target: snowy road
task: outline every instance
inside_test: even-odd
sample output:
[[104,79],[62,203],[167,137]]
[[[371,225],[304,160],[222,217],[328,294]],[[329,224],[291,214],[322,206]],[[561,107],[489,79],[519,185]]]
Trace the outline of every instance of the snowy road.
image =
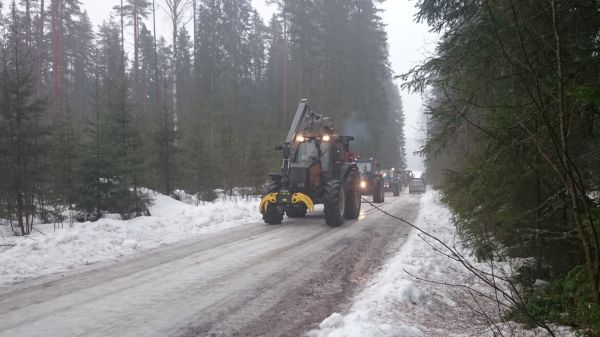
[[[364,203],[359,220],[346,222],[341,228],[326,227],[320,210],[305,219],[291,220],[287,218],[282,226],[271,226],[258,223],[203,237],[199,240],[163,247],[138,256],[59,279],[27,282],[0,294],[0,336],[298,336],[315,327],[332,312],[342,310],[356,290],[380,265],[389,252],[390,243],[405,239],[410,232],[409,228],[390,219]],[[420,196],[403,194],[397,198],[387,196],[383,208],[410,221],[417,217]]]

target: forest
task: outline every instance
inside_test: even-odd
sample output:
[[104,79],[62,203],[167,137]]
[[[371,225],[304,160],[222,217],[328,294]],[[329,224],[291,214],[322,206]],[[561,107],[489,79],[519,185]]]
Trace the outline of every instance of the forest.
[[441,188],[444,202],[449,205],[455,216],[454,220],[462,238],[475,250],[480,259],[490,262],[516,258],[524,262],[515,266],[515,273],[508,278],[520,296],[505,313],[507,317],[537,327],[548,328],[551,323],[575,326],[585,336],[600,336],[600,76],[600,2],[584,0],[560,1],[486,1],[421,0],[417,19],[428,24],[441,35],[436,54],[404,76],[406,88],[428,93],[427,114],[427,138],[421,153],[426,157],[428,182]]
[[[357,137],[353,151],[365,157],[376,156],[387,166],[404,168],[403,104],[389,64],[387,37],[377,0],[315,0],[271,1],[278,11],[266,23],[248,0],[117,0],[111,15],[95,28],[80,0],[15,0],[0,2],[0,217],[18,235],[28,235],[37,221],[54,221],[66,210],[76,211],[80,220],[96,220],[108,211],[128,218],[147,214],[148,188],[168,195],[179,189],[208,200],[217,188],[233,194],[234,189],[260,187],[268,173],[279,170],[282,155],[273,149],[283,141],[299,99],[308,98],[315,110],[333,118],[338,131]],[[156,35],[156,16],[167,14],[171,33],[167,37]]]

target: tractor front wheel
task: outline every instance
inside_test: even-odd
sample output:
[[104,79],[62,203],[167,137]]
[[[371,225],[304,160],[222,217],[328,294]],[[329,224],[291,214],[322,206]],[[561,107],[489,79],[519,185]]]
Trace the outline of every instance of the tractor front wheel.
[[272,225],[281,224],[283,218],[283,214],[279,211],[278,207],[274,204],[269,204],[263,214],[263,220],[267,223]]
[[342,225],[344,220],[343,216],[345,208],[346,202],[346,197],[344,189],[341,181],[337,180],[332,180],[327,183],[325,190],[324,201],[324,209],[327,226],[337,227]]
[[[263,219],[266,223],[274,225],[277,224],[281,224],[283,217],[283,215],[275,204],[269,204],[263,214]],[[280,188],[279,182],[273,178],[269,178],[266,182],[262,187],[262,196],[272,193],[278,192]]]

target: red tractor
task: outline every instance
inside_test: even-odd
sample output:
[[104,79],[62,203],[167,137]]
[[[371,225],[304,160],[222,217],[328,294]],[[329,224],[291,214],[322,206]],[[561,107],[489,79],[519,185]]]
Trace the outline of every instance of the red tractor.
[[350,142],[354,137],[336,134],[330,120],[311,110],[307,100],[301,100],[285,142],[276,148],[282,151],[283,157],[282,173],[270,174],[270,178],[264,186],[260,207],[264,221],[269,224],[281,224],[284,214],[291,218],[304,217],[309,210],[314,210],[314,204],[323,204],[327,226],[341,226],[345,219],[358,219],[361,206],[360,174],[353,155],[350,151]]

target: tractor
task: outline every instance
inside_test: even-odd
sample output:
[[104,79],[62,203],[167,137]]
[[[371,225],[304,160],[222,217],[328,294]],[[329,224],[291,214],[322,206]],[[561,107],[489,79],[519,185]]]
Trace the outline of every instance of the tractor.
[[259,208],[265,222],[269,224],[281,224],[285,213],[289,218],[300,218],[305,216],[308,211],[314,211],[314,205],[323,203],[326,224],[334,227],[342,225],[345,219],[357,219],[361,209],[360,175],[354,156],[350,151],[350,143],[354,138],[350,136],[339,135],[334,132],[333,125],[329,119],[311,110],[307,99],[301,100],[284,143],[276,147],[282,154],[283,160],[281,173],[272,173],[264,186]]
[[400,175],[396,172],[399,172],[394,168],[383,171],[382,176],[384,180],[384,192],[392,192],[395,197],[399,196],[401,187]]
[[372,199],[374,203],[383,203],[385,198],[384,181],[382,173],[380,171],[380,163],[372,158],[365,160],[358,160],[357,165],[360,171],[360,190],[362,195],[372,195]]

